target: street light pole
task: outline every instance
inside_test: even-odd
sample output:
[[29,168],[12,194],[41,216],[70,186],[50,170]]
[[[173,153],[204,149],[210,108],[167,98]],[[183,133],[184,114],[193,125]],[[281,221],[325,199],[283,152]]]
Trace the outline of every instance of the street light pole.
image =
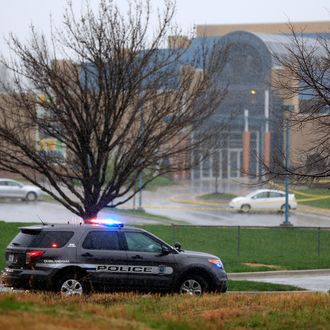
[[[141,145],[143,143],[144,133],[144,117],[143,98],[140,103],[140,141]],[[139,193],[138,197],[138,209],[142,210],[142,196],[143,178],[143,174],[142,169],[138,177],[138,189]]]
[[[285,205],[284,222],[280,225],[285,226],[292,226],[292,223],[290,223],[289,218],[289,174],[287,173],[285,177]],[[289,117],[287,117],[286,120],[286,135],[285,154],[285,167],[286,171],[288,171],[290,154],[289,153]]]

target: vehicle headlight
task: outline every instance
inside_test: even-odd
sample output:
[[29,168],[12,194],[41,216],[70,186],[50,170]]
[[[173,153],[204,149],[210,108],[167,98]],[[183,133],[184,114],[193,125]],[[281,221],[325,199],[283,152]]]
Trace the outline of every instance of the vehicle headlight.
[[216,266],[217,268],[224,269],[224,267],[222,261],[219,259],[208,259],[208,262]]

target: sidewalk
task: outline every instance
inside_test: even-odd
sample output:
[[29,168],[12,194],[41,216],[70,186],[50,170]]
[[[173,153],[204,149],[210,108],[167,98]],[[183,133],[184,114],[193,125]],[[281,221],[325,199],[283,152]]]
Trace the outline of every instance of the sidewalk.
[[315,269],[313,270],[293,270],[279,271],[259,272],[233,273],[229,273],[228,276],[230,280],[246,280],[251,281],[272,283],[292,285],[312,291],[323,292],[328,292],[330,289],[330,269]]

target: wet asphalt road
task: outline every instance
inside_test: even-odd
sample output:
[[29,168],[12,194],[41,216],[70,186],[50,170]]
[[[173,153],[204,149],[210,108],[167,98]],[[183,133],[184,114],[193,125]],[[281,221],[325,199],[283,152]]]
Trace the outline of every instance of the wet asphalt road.
[[[284,220],[284,215],[276,212],[259,212],[244,214],[229,209],[228,204],[207,203],[190,203],[197,196],[214,191],[214,186],[211,181],[207,184],[204,182],[192,182],[178,185],[160,188],[156,191],[144,191],[142,194],[142,206],[147,212],[168,217],[172,219],[194,225],[243,226],[279,226]],[[44,222],[53,223],[80,222],[79,218],[59,204],[42,201],[34,202],[24,202],[17,200],[0,200],[0,220],[12,222],[39,222],[41,218]],[[298,209],[290,213],[289,221],[295,226],[320,227],[330,227],[330,213],[308,212],[303,207],[298,205]],[[256,187],[248,188],[248,186],[229,181],[224,181],[218,186],[219,191],[241,195],[245,194],[249,191],[257,189]],[[153,221],[139,218],[126,217],[117,220],[130,223],[157,223],[157,220]],[[100,212],[99,216],[112,216],[111,208],[107,208]],[[123,207],[129,209],[133,209],[133,199],[126,203]],[[136,198],[136,206],[138,203],[138,198]]]
[[[245,214],[239,213],[230,209],[223,205],[219,205],[219,207],[203,205],[190,205],[171,201],[168,197],[160,201],[152,198],[145,201],[144,208],[147,212],[160,215],[166,216],[175,220],[185,222],[189,224],[196,225],[233,226],[277,226],[284,221],[284,215],[276,212],[262,212]],[[41,201],[35,202],[23,202],[14,200],[0,203],[0,219],[9,222],[39,222],[41,218],[42,221],[50,223],[73,223],[81,221],[79,218],[59,204]],[[321,227],[330,227],[330,214],[317,214],[302,212],[298,210],[291,212],[289,220],[294,226]],[[128,223],[132,224],[149,223],[156,223],[160,221],[155,221],[125,216],[118,219]],[[104,217],[113,217],[113,212],[109,207],[100,212],[99,216]],[[126,205],[128,209],[132,205]]]

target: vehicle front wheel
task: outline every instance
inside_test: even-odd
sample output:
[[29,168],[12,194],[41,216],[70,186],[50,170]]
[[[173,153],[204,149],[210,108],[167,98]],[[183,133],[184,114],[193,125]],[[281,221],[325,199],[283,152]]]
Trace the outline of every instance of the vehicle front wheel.
[[26,201],[35,201],[37,198],[37,196],[35,192],[28,192],[25,198]]
[[208,284],[206,280],[202,277],[197,275],[187,275],[181,282],[179,288],[179,292],[180,294],[199,295],[203,294],[207,289],[208,288]]
[[251,207],[249,204],[243,204],[240,209],[243,213],[248,213],[250,211]]
[[74,274],[66,274],[61,277],[58,281],[57,290],[58,291],[64,296],[82,295],[88,292],[88,289],[86,284],[82,279],[82,277],[78,275],[73,273]]

